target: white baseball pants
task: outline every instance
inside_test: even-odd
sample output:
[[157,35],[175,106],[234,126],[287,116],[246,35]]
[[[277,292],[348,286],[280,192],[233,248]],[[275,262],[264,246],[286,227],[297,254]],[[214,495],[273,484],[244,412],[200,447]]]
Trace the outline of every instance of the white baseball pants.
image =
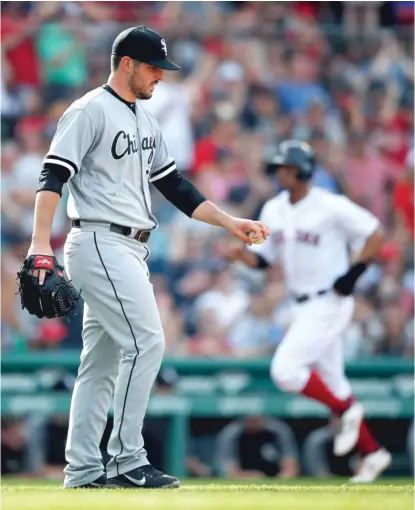
[[296,393],[301,392],[309,380],[311,371],[316,371],[335,396],[341,400],[347,399],[351,394],[351,386],[344,373],[343,334],[352,317],[354,306],[354,297],[340,297],[331,290],[326,294],[315,297],[301,304],[294,304],[293,321],[277,350],[273,358],[271,366],[271,376],[275,384],[283,390]]

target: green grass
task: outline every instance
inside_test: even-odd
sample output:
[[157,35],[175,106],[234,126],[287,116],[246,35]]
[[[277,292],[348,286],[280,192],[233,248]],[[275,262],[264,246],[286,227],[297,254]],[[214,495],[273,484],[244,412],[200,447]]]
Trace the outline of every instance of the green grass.
[[59,482],[51,480],[2,479],[2,510],[9,510],[143,510],[256,510],[412,510],[414,505],[413,481],[409,479],[383,479],[371,485],[349,485],[346,479],[314,480],[303,478],[291,481],[268,479],[253,483],[253,480],[183,480],[181,489],[171,490],[64,490]]

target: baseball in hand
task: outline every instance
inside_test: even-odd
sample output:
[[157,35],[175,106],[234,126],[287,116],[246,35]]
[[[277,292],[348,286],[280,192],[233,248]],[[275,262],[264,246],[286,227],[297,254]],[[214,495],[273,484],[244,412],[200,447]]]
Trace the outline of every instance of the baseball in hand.
[[250,232],[249,235],[249,237],[252,243],[255,244],[262,244],[265,240],[262,236],[257,234],[254,232]]

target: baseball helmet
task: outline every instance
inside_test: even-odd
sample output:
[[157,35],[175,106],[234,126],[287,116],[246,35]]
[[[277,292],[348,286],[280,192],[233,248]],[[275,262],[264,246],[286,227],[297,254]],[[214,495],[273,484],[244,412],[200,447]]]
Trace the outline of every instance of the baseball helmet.
[[298,168],[297,178],[303,181],[311,180],[315,166],[315,159],[313,151],[310,145],[305,142],[298,140],[288,140],[283,142],[279,145],[277,154],[268,164],[270,169],[272,168],[274,172],[281,166],[293,166]]

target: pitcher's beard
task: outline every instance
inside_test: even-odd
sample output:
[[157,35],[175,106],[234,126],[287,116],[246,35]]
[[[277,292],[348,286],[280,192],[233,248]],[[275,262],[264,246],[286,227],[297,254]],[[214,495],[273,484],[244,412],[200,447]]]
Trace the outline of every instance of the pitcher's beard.
[[142,100],[147,100],[151,98],[152,96],[152,92],[146,92],[139,90],[134,90],[133,88],[133,92],[137,99]]
[[152,93],[145,93],[141,92],[136,94],[137,99],[142,100],[147,100],[151,98],[152,97]]
[[151,98],[152,96],[152,91],[144,91],[140,89],[137,88],[131,80],[129,83],[129,87],[137,99],[142,100],[146,100]]

